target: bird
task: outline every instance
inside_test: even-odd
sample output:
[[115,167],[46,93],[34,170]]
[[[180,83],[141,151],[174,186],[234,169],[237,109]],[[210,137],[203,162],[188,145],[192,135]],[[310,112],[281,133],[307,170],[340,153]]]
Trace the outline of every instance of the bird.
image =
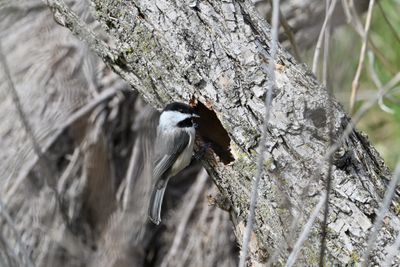
[[192,156],[196,130],[193,118],[200,117],[194,111],[192,107],[186,104],[178,102],[173,102],[165,106],[160,115],[154,149],[154,159],[153,180],[155,183],[150,200],[148,214],[149,218],[154,224],[159,225],[161,221],[161,209],[165,192],[169,179],[176,175],[190,164]]

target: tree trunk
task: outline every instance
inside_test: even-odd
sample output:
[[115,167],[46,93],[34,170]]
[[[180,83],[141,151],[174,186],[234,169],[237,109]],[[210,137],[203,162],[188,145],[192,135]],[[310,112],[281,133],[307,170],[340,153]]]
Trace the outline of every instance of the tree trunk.
[[[203,162],[222,194],[230,203],[229,209],[240,242],[248,211],[252,179],[255,173],[257,151],[264,112],[263,98],[269,78],[266,71],[269,59],[270,35],[269,27],[255,11],[250,1],[155,1],[151,0],[131,1],[116,1],[92,0],[97,18],[113,38],[115,45],[114,50],[89,35],[88,29],[77,20],[68,9],[57,1],[49,1],[55,9],[55,17],[91,46],[114,70],[124,78],[152,105],[157,107],[174,100],[189,101],[192,97],[214,112],[217,118],[207,117],[202,119],[199,127],[206,127],[219,121],[230,137],[229,149],[217,146],[227,140],[222,137],[212,141],[215,154],[209,152]],[[274,90],[270,120],[268,126],[267,146],[264,175],[261,180],[254,229],[255,236],[250,243],[251,263],[265,263],[276,249],[280,248],[279,263],[285,263],[296,239],[288,232],[294,219],[297,223],[296,237],[307,220],[325,188],[326,165],[324,156],[329,147],[328,117],[332,114],[334,122],[334,136],[341,136],[349,120],[342,108],[315,79],[306,66],[297,62],[284,50],[279,47],[275,68],[277,86]],[[382,160],[363,134],[353,131],[343,143],[339,155],[333,166],[327,248],[330,262],[341,265],[359,262],[379,204],[383,197],[389,173]],[[397,215],[392,210],[387,215],[375,249],[372,254],[373,263],[379,264],[383,262],[389,246],[399,232],[400,224]],[[320,228],[317,223],[303,248],[297,263],[301,266],[317,265],[320,241]],[[221,160],[229,157],[230,152],[234,159],[228,165]],[[331,111],[327,110],[329,100],[333,102]]]

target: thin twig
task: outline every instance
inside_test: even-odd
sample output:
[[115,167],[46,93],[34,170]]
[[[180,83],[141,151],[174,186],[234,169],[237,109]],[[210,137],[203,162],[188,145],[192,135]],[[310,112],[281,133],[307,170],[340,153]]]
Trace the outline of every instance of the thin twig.
[[191,253],[193,249],[194,249],[198,246],[197,242],[198,240],[193,239],[189,239],[188,243],[184,251],[183,251],[180,263],[177,267],[185,266],[185,264]]
[[[325,166],[325,163],[341,145],[344,140],[345,139],[350,135],[354,128],[354,126],[369,109],[378,101],[379,97],[379,96],[376,98],[371,100],[371,101],[364,104],[349,123],[345,129],[337,142],[328,149],[324,156],[320,166],[317,168],[320,169],[324,166]],[[381,94],[379,95],[386,95],[398,82],[399,77],[400,79],[400,73],[398,73],[394,78],[383,87],[380,90]],[[315,180],[316,174],[314,174],[312,178],[308,180],[310,182]],[[308,186],[305,187],[308,188]],[[314,172],[317,173],[319,172]]]
[[359,61],[355,76],[352,83],[352,87],[350,101],[350,105],[349,110],[351,115],[352,114],[354,110],[354,106],[357,94],[359,87],[359,82],[363,68],[365,59],[365,56],[367,48],[368,38],[370,27],[372,15],[373,8],[375,0],[370,0],[364,29],[363,36],[363,41],[360,53]]
[[[334,145],[329,148],[325,154],[323,159],[326,160],[340,147],[343,142],[350,134],[354,129],[355,126],[360,120],[365,113],[370,110],[379,99],[379,98],[384,96],[390,92],[400,81],[400,71],[384,86],[380,88],[378,94],[372,99],[364,104],[363,105],[352,118],[352,119],[348,124],[342,134]],[[314,179],[309,179],[312,180]]]
[[198,175],[195,183],[187,194],[190,198],[184,209],[184,213],[180,217],[180,222],[177,228],[175,236],[170,249],[162,263],[161,266],[167,266],[171,259],[175,257],[177,253],[179,247],[182,241],[184,236],[187,223],[192,213],[202,191],[206,183],[208,176],[206,171],[203,168]]
[[372,80],[377,87],[380,88],[382,87],[382,83],[374,67],[375,60],[373,52],[369,51],[368,51],[367,55],[368,53],[369,64],[369,69]]
[[[332,91],[328,89],[332,87],[329,86],[328,79],[329,57],[330,51],[330,47],[331,27],[331,20],[329,19],[327,23],[327,24],[324,35],[324,52],[323,61],[322,80],[322,84],[330,91]],[[325,16],[328,16],[330,0],[326,0]]]
[[35,266],[34,265],[30,258],[28,251],[26,250],[24,245],[20,237],[20,233],[18,231],[15,227],[15,224],[12,219],[10,215],[7,211],[5,206],[2,200],[0,198],[0,211],[3,216],[10,227],[12,231],[15,234],[17,247],[22,253],[24,258],[25,258],[25,262],[26,266],[31,267]]
[[69,163],[60,177],[57,185],[57,190],[58,194],[62,194],[64,191],[68,180],[75,168],[78,162],[80,154],[80,149],[76,147],[72,155]]
[[25,115],[16,89],[12,80],[11,74],[2,48],[2,44],[0,41],[0,61],[2,65],[8,86],[8,91],[12,98],[13,104],[15,105],[17,113],[19,117],[28,136],[28,137],[32,143],[34,151],[38,157],[42,157],[42,152],[40,146],[35,137],[32,129]]
[[293,50],[294,55],[297,61],[302,62],[302,60],[298,46],[296,42],[294,34],[291,27],[287,21],[285,17],[279,7],[279,14],[280,22],[282,25],[290,43]]
[[[18,257],[15,253],[15,252],[12,248],[12,246],[8,240],[3,237],[5,236],[1,235],[0,236],[0,266],[7,266],[11,267],[13,266],[17,266]],[[2,257],[3,255],[4,257],[4,258]]]
[[3,68],[6,79],[8,86],[7,86],[9,94],[11,95],[12,101],[16,109],[19,118],[26,133],[28,137],[31,142],[33,150],[37,157],[40,168],[47,184],[53,185],[52,178],[52,171],[50,168],[52,165],[48,158],[43,153],[40,145],[35,136],[33,131],[23,110],[22,105],[19,98],[18,93],[14,85],[9,67],[8,66],[6,58],[3,52],[2,44],[0,41],[0,61]]
[[387,16],[386,17],[386,12],[384,10],[382,6],[381,1],[377,1],[378,6],[381,12],[384,19],[388,25],[390,29],[395,37],[398,43],[400,43],[400,36],[398,32],[397,32],[395,28],[391,23]]
[[324,34],[325,36],[325,31],[329,21],[335,8],[337,0],[333,0],[329,8],[324,20],[323,24],[321,28],[320,34],[319,34],[316,46],[313,58],[312,71],[315,75],[317,72],[317,70],[319,58],[323,40]]
[[[114,87],[109,89],[104,90],[98,97],[89,102],[84,106],[80,109],[75,112],[61,125],[60,125],[47,143],[43,145],[43,152],[46,152],[49,148],[57,139],[62,132],[68,127],[82,117],[86,115],[96,107],[108,99],[114,96],[118,92],[122,90],[122,89],[118,87]],[[23,181],[29,172],[38,161],[38,158],[33,158],[28,162],[26,163],[24,169],[23,168],[18,176],[14,181],[10,189],[8,190],[6,195],[4,199],[5,203],[8,203],[8,201],[15,193],[19,186]]]
[[368,40],[368,44],[371,49],[387,70],[393,75],[396,73],[398,68],[390,62],[388,58],[386,58],[385,54],[377,47],[375,43],[371,38],[369,35]]
[[305,225],[293,249],[288,258],[288,260],[285,266],[286,267],[291,267],[295,263],[297,256],[301,249],[303,244],[307,238],[318,215],[326,199],[326,192],[324,192],[320,197],[320,199],[309,219]]
[[[354,3],[351,0],[349,5],[348,0],[342,0],[342,6],[344,10],[344,12],[349,23],[354,29],[361,38],[363,38],[363,35],[364,37],[362,24],[358,15],[354,7]],[[397,71],[397,67],[393,65],[377,47],[374,42],[368,34],[368,45],[377,57],[379,58],[381,62],[390,73],[394,75]]]
[[[326,176],[326,194],[325,198],[324,215],[322,224],[321,235],[320,255],[319,262],[319,266],[321,267],[325,266],[324,261],[325,253],[326,249],[327,229],[329,214],[329,197],[332,185],[332,159],[333,159],[332,155],[331,155],[328,162],[328,170]],[[330,128],[330,136],[332,136],[334,132]],[[330,121],[330,125],[333,125],[333,120],[331,119]],[[332,140],[332,137],[329,138]]]
[[[324,23],[322,27],[319,40],[321,42],[317,44],[317,48],[322,46],[322,41],[324,41],[324,50],[323,73],[323,79],[322,83],[328,88],[328,71],[329,51],[330,29],[330,20],[329,18],[335,7],[336,2],[329,5],[329,1],[327,1],[326,6],[326,13]],[[329,211],[329,193],[331,189],[332,169],[332,160],[333,152],[328,157],[328,169],[326,179],[326,191],[327,191],[325,200],[324,219],[322,229],[321,249],[320,254],[320,262],[323,261],[325,253],[325,246],[327,230],[327,222]],[[333,146],[333,129],[334,125],[333,116],[329,116],[329,146]],[[273,265],[277,256],[279,252],[278,249],[274,253],[272,259],[267,265],[268,266]],[[294,219],[289,232],[292,234],[297,225]],[[332,111],[332,103],[329,99],[328,109]],[[318,62],[319,55],[316,55],[317,60]],[[327,113],[332,114],[331,111]],[[324,36],[324,39],[321,37]]]
[[132,147],[131,157],[130,158],[128,168],[124,180],[126,184],[125,189],[125,191],[123,195],[122,204],[122,208],[125,212],[126,211],[129,205],[129,204],[132,200],[132,191],[134,187],[135,178],[138,178],[134,176],[137,175],[137,170],[135,173],[135,169],[137,169],[139,164],[141,164],[139,158],[142,156],[140,152],[141,152],[141,148],[138,139],[136,139]]
[[[220,240],[219,238],[210,238],[211,240],[210,244],[209,249],[210,252],[206,254],[205,260],[203,260],[203,266],[215,266],[215,259],[220,251],[219,250],[218,244]],[[221,218],[223,213],[225,213],[222,209],[216,208],[213,213],[212,216],[212,222],[209,227],[210,231],[209,232],[209,236],[214,237],[218,236],[221,231],[220,226],[221,228]]]
[[270,80],[268,84],[267,93],[265,100],[265,114],[260,142],[259,147],[259,152],[257,162],[257,167],[255,179],[252,185],[252,189],[249,212],[248,214],[246,228],[243,237],[242,247],[242,251],[239,263],[239,267],[244,267],[246,263],[248,248],[252,231],[256,205],[257,204],[258,190],[258,186],[263,172],[264,160],[265,144],[267,136],[267,131],[270,114],[270,109],[272,98],[272,92],[276,85],[275,80],[275,59],[277,51],[278,34],[279,22],[279,0],[273,0],[273,6],[271,26],[271,47],[269,65],[268,67]]
[[[300,210],[298,214],[295,215],[296,219],[297,220],[292,220],[292,222],[289,228],[290,229],[289,231],[288,240],[293,240],[294,238],[295,231],[294,231],[298,225],[301,220],[302,222],[303,216],[303,210]],[[276,262],[280,252],[284,243],[284,241],[282,237],[279,242],[278,245],[274,252],[266,264],[267,267],[275,266],[275,262]]]
[[[332,166],[333,154],[328,157],[328,170],[326,176],[326,195],[324,211],[324,215],[322,224],[321,235],[320,255],[319,262],[319,266],[322,267],[324,266],[324,262],[326,247],[327,229],[328,225],[329,211],[329,198],[332,185]],[[324,46],[323,74],[323,83],[327,88],[331,88],[328,85],[328,77],[329,55],[330,33],[330,20],[328,20],[327,26],[325,31]],[[333,105],[330,97],[332,96],[332,89],[328,89],[329,95],[328,102],[327,106],[328,108],[329,142],[329,146],[333,146],[334,140],[333,142],[334,126]],[[328,16],[329,9],[329,5],[330,1],[326,0],[326,16]]]
[[[382,83],[374,67],[375,57],[374,59],[374,54],[370,51],[368,51],[369,64],[369,70],[371,78],[374,83],[377,87],[378,88],[382,88]],[[395,112],[383,103],[383,96],[379,98],[378,103],[379,107],[385,112],[392,114]]]
[[189,256],[196,245],[196,249],[201,249],[202,246],[199,246],[199,240],[202,239],[198,237],[199,234],[204,232],[204,226],[208,225],[207,223],[207,219],[210,213],[211,206],[209,205],[203,205],[201,212],[198,216],[195,227],[193,228],[197,228],[197,230],[191,232],[195,234],[193,234],[189,236],[184,251],[180,254],[182,255],[180,259],[176,264],[177,266],[175,267],[180,267],[187,266],[189,262],[187,264],[187,260]]
[[[294,34],[291,27],[287,21],[280,8],[279,6],[279,20],[287,36],[293,50],[294,55],[297,61],[302,62],[299,49],[296,42]],[[272,6],[272,0],[269,0],[270,5]]]
[[370,253],[376,244],[376,240],[378,236],[379,230],[381,229],[384,218],[389,209],[390,204],[393,197],[395,193],[396,188],[400,181],[400,161],[397,165],[394,173],[390,183],[386,191],[383,201],[381,202],[381,206],[378,212],[374,223],[372,227],[368,241],[367,248],[364,253],[363,257],[362,266],[368,266]]
[[349,22],[353,25],[355,29],[360,36],[360,37],[364,37],[364,31],[362,23],[354,6],[354,0],[342,0],[342,4],[347,18]]
[[[400,73],[399,71],[386,85],[379,89],[380,94],[379,92],[374,99],[372,99],[368,102],[364,103],[364,104],[357,112],[353,117],[354,118],[350,121],[341,135],[338,139],[336,143],[335,143],[327,149],[327,151],[323,157],[320,164],[317,166],[316,170],[309,180],[305,186],[305,191],[301,194],[304,195],[308,189],[309,185],[312,181],[315,181],[318,176],[319,172],[325,165],[325,164],[333,154],[341,145],[346,138],[353,132],[355,126],[360,120],[365,113],[370,110],[370,109],[378,100],[382,96],[384,96],[389,93],[391,89],[400,82]],[[293,224],[289,231],[290,235],[295,231],[297,224]],[[277,257],[278,252],[274,252],[273,256]],[[302,211],[300,209],[300,214]]]
[[385,264],[384,262],[383,266],[386,267],[392,266],[392,261],[394,257],[395,257],[397,253],[398,255],[398,251],[400,247],[400,233],[399,233],[396,238],[395,242],[390,247],[388,251],[388,253],[386,257]]

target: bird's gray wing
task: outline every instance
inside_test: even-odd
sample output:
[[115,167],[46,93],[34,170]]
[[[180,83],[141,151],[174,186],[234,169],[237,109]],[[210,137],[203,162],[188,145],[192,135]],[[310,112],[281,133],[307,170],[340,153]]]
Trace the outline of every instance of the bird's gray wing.
[[157,187],[162,186],[158,184],[160,180],[165,180],[165,174],[167,174],[169,170],[181,153],[186,147],[190,140],[189,134],[185,131],[180,131],[178,132],[163,132],[162,135],[157,138],[156,150],[157,150],[156,156],[154,164],[153,177],[157,182]]
[[161,132],[162,136],[158,135],[156,145],[156,149],[158,153],[156,155],[153,176],[156,183],[155,184],[150,200],[148,214],[151,221],[158,225],[161,221],[161,210],[165,191],[169,178],[169,173],[170,169],[179,156],[189,143],[190,139],[189,134],[184,131],[171,132],[173,133],[165,132]]

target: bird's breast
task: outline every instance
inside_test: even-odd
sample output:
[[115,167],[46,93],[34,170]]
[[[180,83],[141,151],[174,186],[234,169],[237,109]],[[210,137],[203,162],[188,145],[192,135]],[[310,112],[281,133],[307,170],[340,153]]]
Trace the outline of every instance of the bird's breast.
[[176,160],[171,169],[171,176],[174,176],[190,164],[193,152],[194,141],[195,137],[195,130],[190,128],[187,131],[190,137],[188,144]]

